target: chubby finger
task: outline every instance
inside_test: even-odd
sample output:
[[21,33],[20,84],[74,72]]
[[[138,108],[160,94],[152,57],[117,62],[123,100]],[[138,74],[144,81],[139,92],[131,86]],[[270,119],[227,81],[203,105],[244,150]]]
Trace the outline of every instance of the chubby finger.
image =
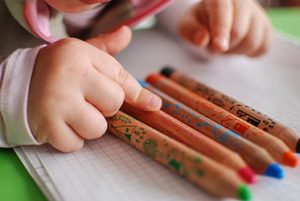
[[83,147],[84,143],[84,140],[78,135],[62,120],[58,120],[50,125],[52,125],[52,126],[43,132],[47,132],[47,142],[53,146],[53,147],[62,152],[71,152],[79,150]]
[[[184,15],[179,24],[178,30],[180,35],[186,40],[192,44],[199,47],[206,47],[208,44],[210,39],[208,30],[204,23],[202,23],[202,20],[206,20],[201,18],[203,16],[205,16],[204,10],[203,9],[199,9],[193,8],[188,12]],[[200,16],[201,16],[201,17],[197,17]]]
[[102,34],[96,37],[91,38],[86,40],[86,42],[87,42],[95,47],[100,49],[112,55],[114,55],[120,52],[127,47],[130,42],[132,37],[132,33],[129,27],[125,26],[122,26],[122,27],[111,33],[107,34]]
[[247,34],[237,47],[229,51],[228,52],[228,53],[241,54],[250,55],[257,51],[263,42],[264,38],[264,26],[256,17],[252,17],[251,22],[250,28]]
[[114,80],[122,87],[125,93],[125,101],[130,104],[144,110],[153,111],[159,110],[162,104],[160,97],[146,89],[144,89],[132,75],[125,70],[125,69],[121,68],[117,74],[117,76]]
[[113,116],[119,109],[123,103],[124,102],[125,94],[123,90],[120,86],[120,85],[103,74],[98,72],[95,69],[95,72],[91,72],[91,76],[90,74],[88,81],[83,82],[83,91],[86,101],[93,105],[106,117]]
[[210,0],[208,1],[204,1],[204,6],[209,19],[209,27],[211,35],[211,47],[210,49],[214,52],[223,52],[228,50],[229,48],[230,35],[232,26],[233,18],[233,5],[232,0]]
[[95,51],[95,54],[90,56],[94,59],[93,65],[98,72],[102,73],[115,82],[123,89],[125,96],[125,101],[132,105],[144,110],[152,111],[159,110],[162,104],[161,100],[158,96],[147,90],[142,88],[136,79],[129,73],[112,57],[103,53],[101,55],[99,51]]
[[273,35],[272,37],[272,30],[271,26],[266,26],[265,29],[264,34],[265,32],[264,39],[261,46],[258,49],[258,50],[248,55],[248,56],[252,57],[256,57],[261,56],[266,53],[270,46],[272,39]]
[[251,20],[251,9],[249,9],[249,2],[251,1],[234,1],[233,7],[234,11],[233,10],[234,15],[232,27],[231,31],[230,42],[230,49],[234,49],[246,36],[250,28]]
[[107,123],[105,119],[99,110],[97,110],[94,106],[87,102],[83,100],[78,102],[77,106],[75,106],[76,109],[70,112],[65,119],[65,120],[70,127],[80,136],[84,139],[96,139],[100,137],[106,132],[107,128]]

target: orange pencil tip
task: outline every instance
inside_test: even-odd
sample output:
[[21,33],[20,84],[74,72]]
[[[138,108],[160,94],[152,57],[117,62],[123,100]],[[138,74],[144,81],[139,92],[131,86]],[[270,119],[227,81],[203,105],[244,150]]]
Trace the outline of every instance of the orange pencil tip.
[[146,79],[146,83],[147,82],[151,84],[155,84],[161,77],[161,75],[157,73],[151,73],[153,74],[149,74]]
[[283,165],[289,166],[292,167],[296,167],[298,164],[298,159],[292,151],[290,151],[286,152],[283,156],[282,161]]

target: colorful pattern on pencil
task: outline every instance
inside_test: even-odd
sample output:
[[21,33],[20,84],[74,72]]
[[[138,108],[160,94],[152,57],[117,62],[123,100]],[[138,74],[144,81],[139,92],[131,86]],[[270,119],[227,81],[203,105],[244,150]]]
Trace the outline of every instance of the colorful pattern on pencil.
[[[239,154],[258,174],[262,174],[280,179],[284,177],[284,173],[282,169],[264,149],[250,142],[245,139],[240,137],[236,134],[204,116],[193,110],[160,91],[149,85],[144,83],[143,81],[142,85],[151,91],[155,93],[161,97],[163,102],[162,110],[173,116],[183,122],[189,125],[207,136]],[[235,144],[227,143],[225,142],[234,136],[237,137],[235,141],[232,141],[237,143]],[[179,110],[178,105],[181,105]],[[235,134],[231,136],[230,133]]]
[[243,119],[249,123],[280,139],[286,143],[290,149],[299,153],[300,153],[300,136],[296,134],[293,130],[280,123],[276,121],[272,118],[244,104],[239,101],[224,94],[200,82],[195,80],[189,76],[170,67],[167,67],[162,69],[161,73],[186,88],[190,90],[213,103],[229,112],[238,117]]
[[147,81],[154,86],[176,99],[199,112],[223,126],[237,133],[246,139],[253,142],[266,149],[273,158],[277,161],[285,165],[293,167],[297,166],[298,162],[297,158],[281,140],[265,133],[265,132],[253,126],[241,119],[235,116],[198,95],[188,90],[180,85],[169,79],[165,77],[158,74],[152,74],[147,77]]
[[118,137],[138,150],[144,153],[155,160],[177,173],[214,195],[224,197],[238,198],[244,200],[250,200],[251,195],[247,187],[242,183],[240,179],[231,169],[219,164],[182,144],[164,135],[158,131],[129,116],[122,112],[119,112],[111,118],[107,118],[108,124],[108,131]]
[[248,166],[239,155],[230,150],[206,136],[173,117],[161,110],[152,112],[144,111],[137,108],[126,103],[124,103],[120,110],[124,112],[153,128],[178,141],[197,151],[218,162],[236,171],[240,175],[242,179],[248,183],[255,183],[255,175],[252,170]]

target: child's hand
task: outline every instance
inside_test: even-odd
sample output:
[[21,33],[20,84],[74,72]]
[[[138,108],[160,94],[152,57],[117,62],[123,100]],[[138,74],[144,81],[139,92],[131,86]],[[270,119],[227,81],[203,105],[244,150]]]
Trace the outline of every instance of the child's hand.
[[220,52],[238,54],[244,54],[253,57],[259,56],[266,52],[269,46],[272,36],[271,24],[263,10],[255,0],[202,0],[201,2],[188,11],[182,20],[179,26],[179,31],[183,38],[184,38],[194,45],[201,47],[206,47],[213,52]]
[[[39,142],[47,142],[60,151],[67,152],[78,150],[82,147],[85,139],[94,139],[99,137],[104,134],[107,128],[107,124],[105,118],[114,115],[119,109],[125,99],[129,103],[138,107],[144,110],[157,110],[161,107],[161,102],[160,98],[140,86],[138,82],[111,56],[105,52],[94,47],[103,48],[112,53],[116,53],[128,45],[113,37],[120,33],[115,33],[106,37],[100,37],[88,40],[93,46],[81,40],[70,38],[61,40],[42,49],[39,54],[36,62],[29,93],[28,104],[28,116],[30,129]],[[122,27],[121,32],[127,31]]]

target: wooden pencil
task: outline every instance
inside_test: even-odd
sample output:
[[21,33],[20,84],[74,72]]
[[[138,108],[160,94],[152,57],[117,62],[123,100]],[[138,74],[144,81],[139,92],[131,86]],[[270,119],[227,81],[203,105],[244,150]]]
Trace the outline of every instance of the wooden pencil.
[[283,170],[266,151],[266,150],[256,145],[241,137],[235,133],[230,130],[225,128],[217,123],[209,119],[174,99],[144,82],[140,82],[144,87],[160,96],[163,102],[162,109],[164,111],[181,121],[187,124],[206,135],[208,137],[228,148],[240,155],[250,166],[256,173],[280,179],[283,178],[284,174]]
[[235,132],[240,135],[244,138],[249,140],[266,149],[269,153],[276,161],[288,166],[292,167],[296,167],[298,163],[298,159],[288,147],[279,139],[271,135],[266,134],[265,132],[226,111],[203,98],[185,88],[171,80],[165,77],[158,74],[153,74],[147,77],[147,81],[155,87],[159,88],[162,91],[192,108],[225,127]]
[[258,111],[248,106],[233,98],[228,96],[223,93],[212,88],[202,83],[179,71],[169,67],[167,67],[162,69],[161,73],[179,84],[206,99],[236,116],[243,119],[249,123],[280,139],[287,144],[290,149],[300,154],[300,135],[296,134],[292,129],[275,120],[269,116]]
[[193,150],[171,138],[137,120],[122,112],[119,112],[110,118],[107,118],[108,126],[108,131],[132,146],[163,165],[174,171],[213,195],[221,197],[236,198],[243,200],[249,200],[251,196],[250,192],[246,186],[234,171],[224,166]]
[[255,183],[255,175],[252,170],[243,160],[239,155],[211,139],[202,134],[166,113],[160,110],[159,111],[151,112],[143,111],[128,104],[124,103],[120,110],[150,126],[151,127],[156,129],[174,139],[201,153],[218,162],[236,171],[236,172],[242,179],[248,183]]

